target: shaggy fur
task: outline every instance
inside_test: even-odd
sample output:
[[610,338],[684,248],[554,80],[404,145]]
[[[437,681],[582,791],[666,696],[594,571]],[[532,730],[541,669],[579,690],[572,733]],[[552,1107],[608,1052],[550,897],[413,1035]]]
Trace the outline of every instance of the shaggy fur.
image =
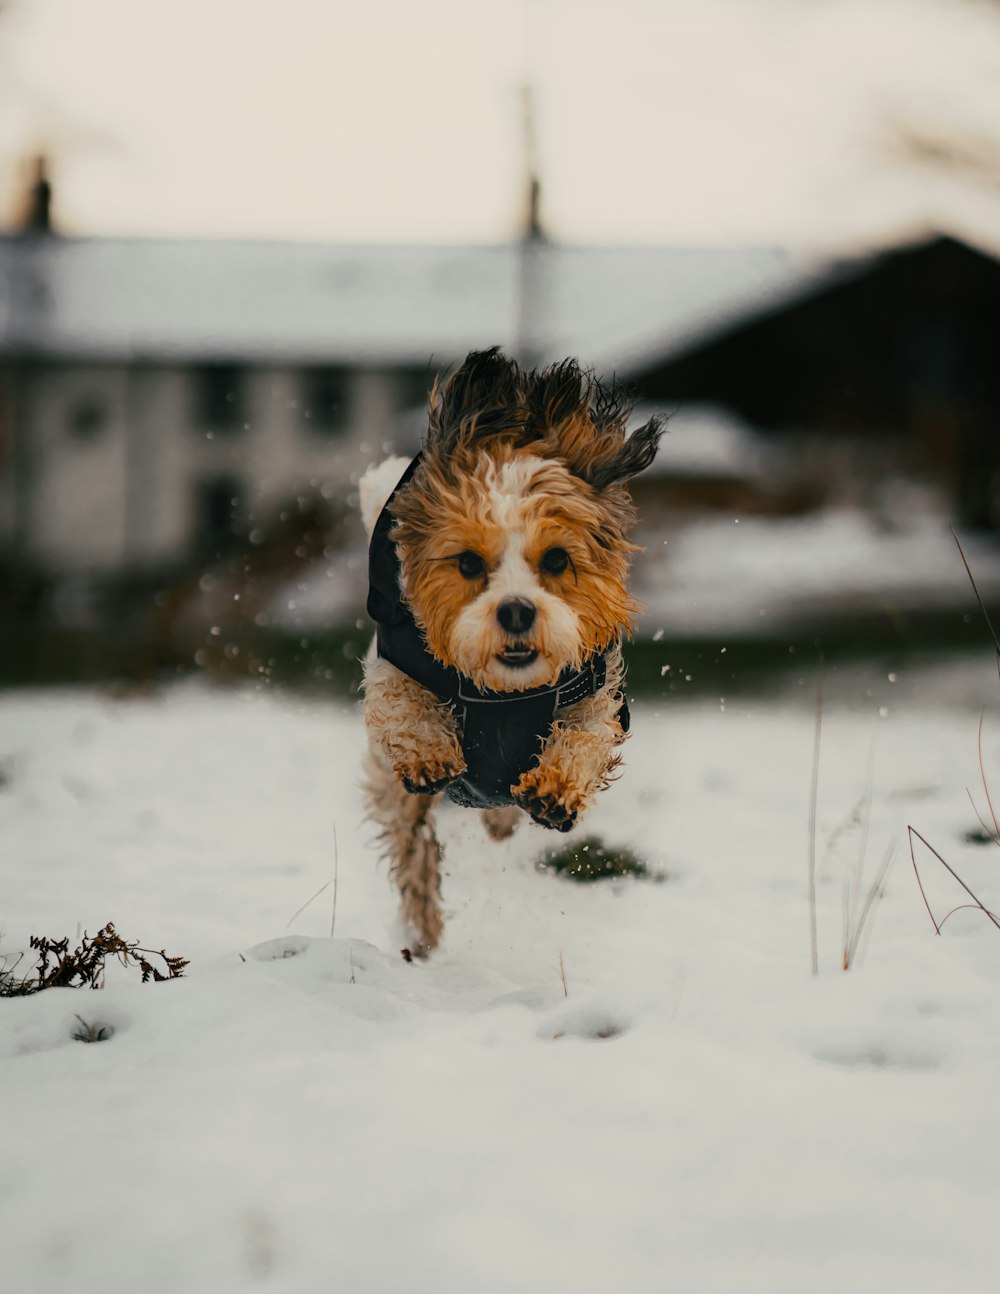
[[[390,503],[403,596],[431,654],[482,689],[514,694],[554,683],[567,668],[578,669],[594,653],[606,652],[607,676],[600,692],[559,711],[537,758],[510,789],[517,808],[485,810],[484,823],[493,839],[508,836],[522,810],[542,825],[568,831],[615,772],[624,735],[619,719],[623,674],[620,641],[631,630],[637,607],[626,589],[634,514],[626,482],[653,461],[663,424],[656,418],[626,437],[630,405],[617,388],[605,388],[573,360],[528,373],[495,349],[472,354],[446,384],[434,384],[421,465]],[[424,955],[438,944],[443,927],[440,897],[440,850],[430,818],[434,795],[467,770],[455,710],[377,655],[374,643],[365,664],[365,716],[371,746],[365,791],[399,890],[413,951]],[[406,464],[396,459],[369,473],[362,482],[362,506],[369,532]]]

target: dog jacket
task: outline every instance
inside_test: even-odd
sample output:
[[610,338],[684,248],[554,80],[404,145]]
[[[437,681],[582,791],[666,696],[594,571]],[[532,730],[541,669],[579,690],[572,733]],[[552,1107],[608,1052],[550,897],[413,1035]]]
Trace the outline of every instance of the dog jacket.
[[[605,651],[591,656],[579,670],[565,670],[555,684],[508,694],[475,687],[471,680],[432,656],[401,592],[399,556],[389,534],[394,524],[390,509],[393,496],[413,477],[422,457],[418,454],[406,469],[376,522],[369,549],[369,590],[366,610],[375,623],[378,654],[449,705],[456,713],[466,772],[445,788],[445,795],[459,805],[476,808],[496,807],[514,804],[511,788],[537,757],[559,710],[597,693],[605,685],[607,669]],[[629,726],[629,708],[622,694],[618,719],[625,732]]]

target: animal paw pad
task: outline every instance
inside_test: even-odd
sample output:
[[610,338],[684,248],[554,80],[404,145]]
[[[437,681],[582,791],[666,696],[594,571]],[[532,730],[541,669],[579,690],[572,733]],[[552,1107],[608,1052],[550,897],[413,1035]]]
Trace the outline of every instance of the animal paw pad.
[[577,815],[576,811],[568,809],[565,805],[552,796],[529,793],[518,796],[518,802],[535,822],[547,828],[556,830],[564,833],[570,831],[576,823]]
[[432,772],[427,770],[419,770],[415,776],[401,774],[400,778],[406,791],[411,794],[433,795],[439,793],[459,777],[462,773],[449,769],[442,773],[441,769],[436,769]]

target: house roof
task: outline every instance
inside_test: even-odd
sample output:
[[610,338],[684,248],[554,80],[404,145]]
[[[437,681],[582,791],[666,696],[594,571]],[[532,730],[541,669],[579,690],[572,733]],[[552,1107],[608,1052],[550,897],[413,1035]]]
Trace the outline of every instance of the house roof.
[[768,248],[599,247],[535,245],[526,252],[519,246],[339,245],[191,240],[73,239],[54,237],[0,237],[0,354],[37,354],[87,360],[132,358],[150,360],[210,359],[445,365],[476,347],[498,344],[517,350],[523,336],[522,313],[532,311],[530,335],[545,358],[573,354],[604,372],[635,370],[647,355],[661,356],[803,288],[815,271],[783,250]]
[[[731,335],[773,316],[816,301],[839,289],[850,288],[871,278],[886,267],[909,266],[919,259],[961,252],[965,257],[997,265],[1000,260],[1000,252],[983,240],[967,240],[947,232],[924,231],[913,240],[851,258],[829,260],[790,276],[783,282],[775,279],[758,294],[747,294],[742,304],[735,300],[703,330],[695,328],[680,336],[672,332],[652,337],[644,349],[637,348],[632,354],[629,372],[633,377],[641,377],[665,362],[669,364]],[[948,261],[947,281],[954,286],[954,261]]]

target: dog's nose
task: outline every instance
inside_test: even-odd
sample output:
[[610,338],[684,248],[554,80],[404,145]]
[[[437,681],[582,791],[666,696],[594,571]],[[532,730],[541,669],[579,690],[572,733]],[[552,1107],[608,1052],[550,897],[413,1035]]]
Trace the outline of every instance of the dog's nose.
[[496,613],[498,622],[506,632],[516,635],[526,633],[533,623],[536,613],[535,607],[531,602],[524,599],[510,599],[499,606]]

